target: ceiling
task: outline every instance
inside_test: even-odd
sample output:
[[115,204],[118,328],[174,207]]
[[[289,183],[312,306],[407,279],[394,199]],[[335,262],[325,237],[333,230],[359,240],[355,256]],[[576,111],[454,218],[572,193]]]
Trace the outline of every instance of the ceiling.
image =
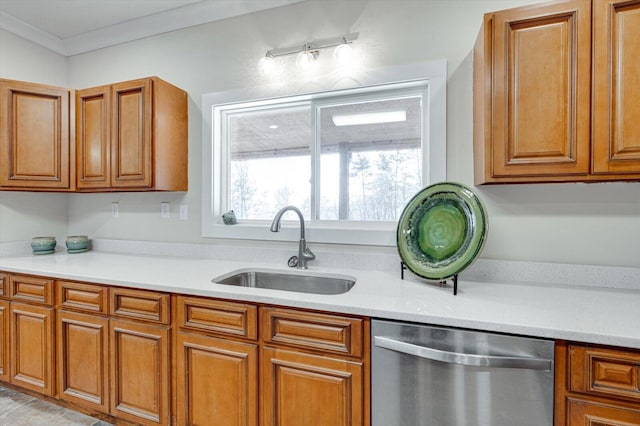
[[0,28],[32,41],[66,56],[70,56],[174,30],[298,2],[303,0],[0,0]]

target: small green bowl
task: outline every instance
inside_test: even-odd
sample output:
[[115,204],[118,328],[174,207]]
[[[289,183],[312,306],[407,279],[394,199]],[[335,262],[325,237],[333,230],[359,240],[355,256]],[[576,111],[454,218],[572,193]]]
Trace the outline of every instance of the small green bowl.
[[88,241],[89,241],[87,236],[68,236],[65,243],[69,252],[79,253],[77,252],[86,251],[88,248]]
[[31,246],[34,254],[49,254],[54,252],[56,245],[56,241],[55,237],[34,237],[31,241]]

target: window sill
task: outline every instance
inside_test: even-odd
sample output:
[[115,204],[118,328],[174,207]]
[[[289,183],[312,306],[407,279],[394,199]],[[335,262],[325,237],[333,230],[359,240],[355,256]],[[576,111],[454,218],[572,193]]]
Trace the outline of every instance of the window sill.
[[[396,246],[396,222],[377,222],[373,223],[359,222],[353,222],[341,224],[317,223],[305,223],[306,238],[307,242],[338,244],[385,246]],[[203,225],[203,237],[210,238],[242,239],[249,240],[292,241],[298,241],[300,236],[299,224],[295,221],[283,221],[280,232],[270,232],[270,221],[257,221],[241,222],[234,225],[226,225],[218,223],[209,226]]]

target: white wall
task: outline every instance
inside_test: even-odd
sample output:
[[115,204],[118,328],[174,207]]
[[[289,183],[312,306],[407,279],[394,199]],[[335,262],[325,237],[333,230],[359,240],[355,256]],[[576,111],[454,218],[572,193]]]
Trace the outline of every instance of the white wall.
[[7,31],[0,30],[0,78],[28,81],[57,86],[68,87],[68,77],[67,58],[55,52],[26,40]]
[[[33,193],[0,191],[0,242],[6,242],[28,240],[35,236],[54,236],[61,242],[67,234],[67,194],[42,194],[34,195]],[[10,33],[0,30],[0,78],[37,82],[57,86],[68,87],[67,58],[47,49],[32,43]]]
[[[352,32],[360,32],[356,45],[364,67],[380,67],[441,58],[448,59],[448,179],[473,185],[472,130],[472,66],[471,52],[484,12],[535,2],[528,0],[310,0],[296,4],[169,33],[68,58],[68,79],[70,87],[81,88],[156,74],[189,92],[189,188],[189,193],[149,194],[73,194],[69,196],[69,233],[105,238],[217,243],[200,237],[201,179],[201,120],[200,100],[203,93],[264,84],[256,69],[256,61],[270,48],[291,46],[302,42]],[[640,266],[640,184],[609,183],[605,184],[512,185],[475,188],[488,208],[490,222],[488,241],[482,256],[488,258],[608,265]],[[165,221],[158,216],[160,201],[170,201],[173,217]],[[189,205],[189,221],[180,221],[177,217],[179,203]],[[120,202],[120,217],[110,218],[111,201]],[[255,242],[268,248],[271,243]],[[0,51],[0,60],[4,63],[4,52]]]

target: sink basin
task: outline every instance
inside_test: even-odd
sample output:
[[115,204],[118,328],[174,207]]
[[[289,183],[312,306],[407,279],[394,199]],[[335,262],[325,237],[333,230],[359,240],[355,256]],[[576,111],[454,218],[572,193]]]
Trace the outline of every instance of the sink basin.
[[333,295],[345,293],[354,286],[356,279],[352,277],[336,275],[317,275],[300,272],[294,272],[246,269],[232,272],[213,279],[212,283],[238,286],[280,290],[307,293],[329,295]]

